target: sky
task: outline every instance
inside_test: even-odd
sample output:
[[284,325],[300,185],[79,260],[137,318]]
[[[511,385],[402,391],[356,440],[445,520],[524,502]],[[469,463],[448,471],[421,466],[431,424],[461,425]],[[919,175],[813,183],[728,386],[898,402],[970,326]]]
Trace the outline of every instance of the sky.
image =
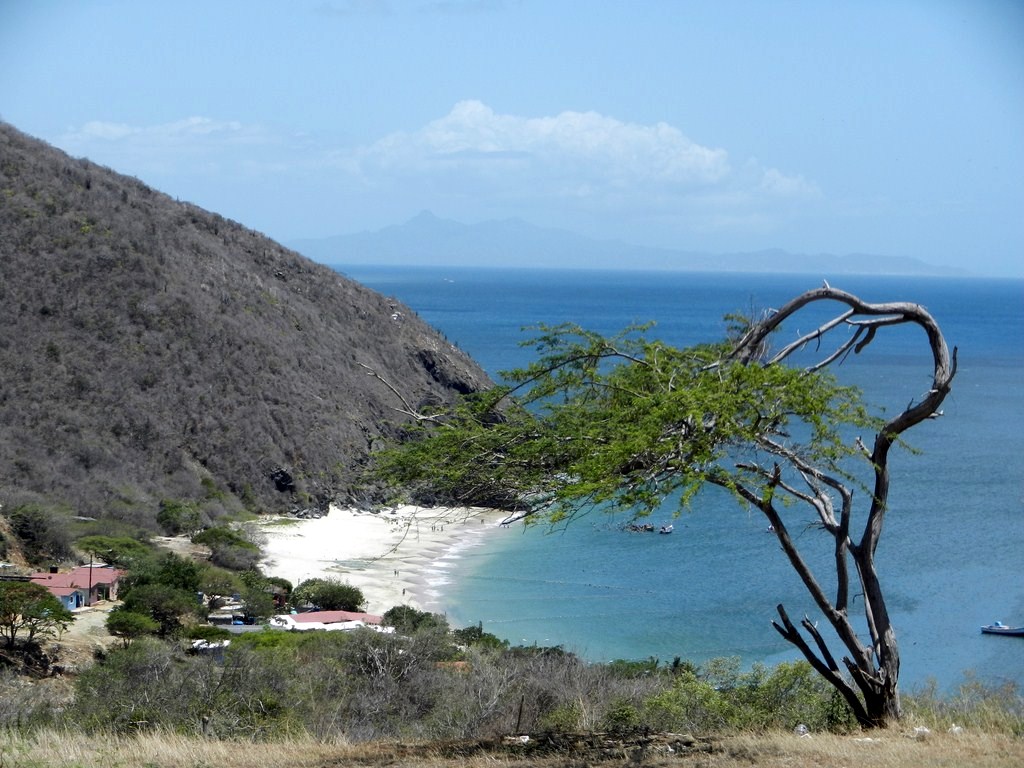
[[284,241],[374,230],[404,222],[423,210],[468,224],[508,218],[634,244],[723,253],[778,248],[798,253],[865,253],[907,257],[995,276],[1024,276],[1024,3],[1019,0],[706,0],[219,0],[0,0],[0,119],[32,135]]

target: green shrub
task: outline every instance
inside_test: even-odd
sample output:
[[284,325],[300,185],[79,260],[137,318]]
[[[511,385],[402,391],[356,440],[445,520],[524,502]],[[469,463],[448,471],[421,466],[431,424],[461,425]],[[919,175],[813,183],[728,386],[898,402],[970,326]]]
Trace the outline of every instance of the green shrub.
[[157,634],[161,627],[160,623],[154,619],[150,615],[129,610],[122,606],[118,606],[109,613],[106,622],[107,631],[112,635],[121,639],[123,646],[127,648],[135,639],[147,635]]
[[302,582],[292,590],[290,598],[293,605],[300,608],[309,605],[321,610],[360,611],[365,603],[365,598],[358,588],[333,578],[313,578]]
[[670,687],[645,700],[641,708],[642,724],[654,730],[665,731],[689,731],[704,732],[720,730],[730,722],[732,713],[729,703],[712,685],[689,672],[683,672],[673,678]]
[[582,708],[578,702],[570,702],[556,707],[545,714],[538,721],[539,730],[566,733],[577,732],[580,728],[583,716]]
[[31,643],[38,637],[47,637],[61,634],[74,619],[72,614],[61,601],[42,585],[25,581],[0,581],[0,637],[5,638],[7,648],[14,649],[20,635],[26,643]]
[[216,565],[233,570],[243,571],[255,568],[260,558],[260,552],[259,547],[247,538],[244,533],[229,526],[216,526],[204,530],[193,535],[191,540],[195,543],[210,547],[211,553],[211,561]]
[[506,650],[509,646],[509,642],[500,638],[493,634],[484,631],[480,625],[475,625],[460,629],[452,630],[452,637],[455,642],[468,648],[476,648],[482,651],[499,652]]
[[124,599],[123,607],[126,611],[147,616],[158,624],[157,635],[165,638],[177,635],[183,627],[182,618],[188,616],[198,616],[200,605],[194,594],[162,583],[150,583],[132,587]]
[[610,662],[606,665],[609,672],[614,676],[628,679],[653,676],[659,673],[659,664],[658,659],[650,657],[646,660],[633,660],[617,659]]
[[113,651],[102,661],[86,669],[76,680],[74,702],[67,719],[96,733],[128,733],[145,730],[195,734],[206,732],[219,737],[258,739],[281,735],[295,728],[293,712],[299,696],[309,694],[300,690],[289,694],[289,675],[282,675],[279,666],[247,649],[231,650],[222,662],[203,655],[184,654],[173,645],[148,638],[141,638],[126,648]]
[[386,626],[393,626],[398,633],[405,635],[412,635],[421,628],[430,627],[437,627],[447,630],[448,626],[447,621],[443,616],[424,611],[405,605],[391,607],[382,617],[382,623]]
[[847,730],[847,721],[852,715],[840,696],[837,701],[834,690],[806,661],[781,663],[771,669],[756,663],[750,672],[737,676],[729,686],[721,689],[723,695],[731,702],[733,715],[731,724],[740,728],[766,729],[771,728],[789,730],[802,723],[814,730]]
[[1017,684],[1010,681],[995,685],[984,684],[969,672],[953,693],[942,696],[933,680],[925,687],[902,697],[906,716],[916,722],[920,722],[935,730],[946,730],[955,725],[970,729],[982,729],[988,732],[1003,733],[1024,738],[1024,696]]
[[191,502],[169,499],[165,499],[160,502],[156,520],[167,535],[174,536],[185,534],[190,534],[199,529],[200,525],[200,514],[195,504]]
[[100,561],[121,568],[127,568],[151,553],[150,547],[143,543],[131,537],[117,536],[90,535],[78,539],[75,543],[76,548],[86,553]]
[[636,730],[642,726],[642,716],[637,707],[632,702],[620,700],[614,703],[606,713],[601,723],[602,729],[614,732],[627,732]]

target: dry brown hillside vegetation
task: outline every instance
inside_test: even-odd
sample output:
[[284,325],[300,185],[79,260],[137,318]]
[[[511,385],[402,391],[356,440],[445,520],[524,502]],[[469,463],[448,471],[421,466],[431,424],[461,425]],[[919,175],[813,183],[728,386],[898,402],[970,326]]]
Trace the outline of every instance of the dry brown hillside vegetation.
[[414,407],[485,386],[486,373],[407,308],[230,220],[167,196],[134,179],[65,154],[0,123],[0,371],[0,500],[5,512],[28,505],[151,528],[161,499],[195,503],[206,521],[233,510],[276,511],[356,500],[355,477],[376,440],[394,430],[401,401],[381,380],[387,381]]

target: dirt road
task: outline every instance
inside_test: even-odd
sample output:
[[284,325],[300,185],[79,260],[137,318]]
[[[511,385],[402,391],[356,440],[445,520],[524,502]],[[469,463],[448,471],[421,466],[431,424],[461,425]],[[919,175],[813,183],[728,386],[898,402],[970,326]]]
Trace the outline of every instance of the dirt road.
[[73,612],[75,619],[64,633],[51,641],[58,663],[68,667],[78,667],[92,660],[96,651],[106,648],[119,641],[107,632],[105,625],[108,614],[119,603],[106,601],[102,601],[90,607],[77,610]]

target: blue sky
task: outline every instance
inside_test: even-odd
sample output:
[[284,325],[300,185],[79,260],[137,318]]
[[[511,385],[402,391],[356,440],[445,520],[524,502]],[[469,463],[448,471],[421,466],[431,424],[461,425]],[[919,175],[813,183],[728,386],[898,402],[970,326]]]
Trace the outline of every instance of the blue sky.
[[187,2],[0,0],[0,118],[77,156],[89,158],[282,240],[371,230],[402,222],[424,209],[467,223],[514,217],[595,237],[673,248],[727,252],[778,247],[797,252],[868,253],[911,257],[995,275],[1024,275],[1024,3],[1014,0],[918,0],[807,2],[544,0],[326,0]]

